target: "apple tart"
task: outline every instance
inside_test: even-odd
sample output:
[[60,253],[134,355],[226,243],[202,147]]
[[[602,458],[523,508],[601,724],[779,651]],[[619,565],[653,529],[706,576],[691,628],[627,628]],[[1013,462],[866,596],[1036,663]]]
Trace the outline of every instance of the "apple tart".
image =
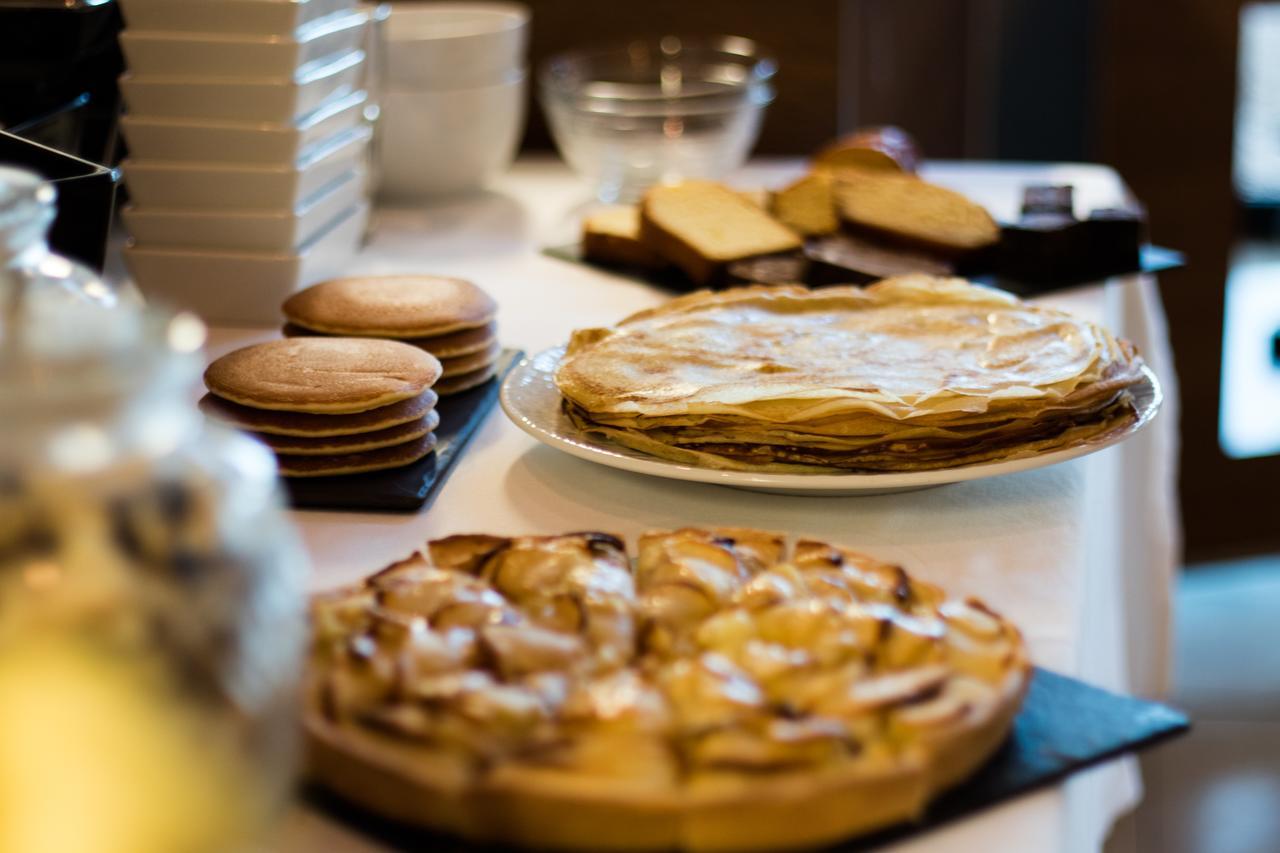
[[685,529],[644,534],[633,561],[620,539],[600,532],[514,538],[475,535],[451,536],[353,586],[314,598],[305,719],[310,777],[332,791],[378,814],[475,840],[574,850],[770,850],[821,845],[917,816],[936,793],[965,779],[989,757],[1007,735],[1028,682],[1030,667],[1019,631],[976,599],[957,599],[893,566],[839,546],[743,529]]

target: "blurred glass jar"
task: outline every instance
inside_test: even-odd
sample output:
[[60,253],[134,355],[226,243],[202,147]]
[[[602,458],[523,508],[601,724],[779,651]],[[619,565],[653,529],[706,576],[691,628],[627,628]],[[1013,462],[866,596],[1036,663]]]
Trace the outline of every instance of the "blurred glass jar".
[[0,173],[0,502],[0,814],[0,850],[117,853],[230,850],[252,836],[282,804],[295,768],[296,681],[303,638],[304,553],[280,511],[273,463],[267,451],[250,439],[206,425],[192,402],[202,360],[203,325],[191,315],[164,316],[121,305],[91,274],[24,241],[42,236],[48,192]]
[[637,40],[622,46],[566,52],[549,59],[539,72],[540,95],[557,147],[570,166],[591,184],[598,201],[636,202],[646,188],[660,182],[691,178],[717,179],[742,165],[757,140],[766,107],[775,98],[771,82],[778,66],[750,39],[726,36],[698,38],[669,35],[650,40]]
[[[53,186],[29,170],[0,165],[0,285],[7,300],[28,297],[32,300],[26,307],[27,312],[50,310],[65,301],[86,301],[104,308],[118,307],[119,295],[92,271],[52,252],[47,241],[47,234],[56,214],[56,192]],[[0,302],[0,311],[5,310],[5,304]]]

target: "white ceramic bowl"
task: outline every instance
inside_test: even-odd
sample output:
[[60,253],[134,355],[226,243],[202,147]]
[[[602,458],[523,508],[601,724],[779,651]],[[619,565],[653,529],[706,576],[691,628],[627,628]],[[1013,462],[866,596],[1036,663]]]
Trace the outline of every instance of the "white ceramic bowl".
[[171,160],[252,164],[291,164],[307,155],[314,146],[321,145],[338,134],[358,126],[363,120],[363,108],[368,99],[367,92],[358,91],[330,101],[295,122],[281,123],[228,122],[197,119],[171,119],[132,115],[123,116],[120,122],[131,156],[144,160]]
[[362,11],[344,15],[331,16],[312,22],[288,36],[126,30],[120,34],[120,42],[130,70],[139,75],[205,75],[224,78],[260,77],[267,76],[288,77],[304,66],[363,46],[368,14]]
[[344,272],[357,251],[367,223],[369,208],[366,202],[350,210],[296,252],[276,253],[145,248],[131,244],[124,249],[124,259],[141,292],[150,300],[158,300],[175,307],[194,311],[210,323],[262,326],[275,326],[281,322],[280,305],[293,291]]
[[291,33],[298,28],[327,15],[351,9],[351,0],[119,0],[126,27],[136,30],[215,32],[267,35]]
[[294,73],[280,77],[234,78],[124,74],[120,79],[120,87],[128,108],[133,115],[157,118],[185,118],[221,121],[290,122],[314,110],[326,101],[357,91],[361,86],[366,72],[365,53],[360,50],[352,50],[319,64],[313,63]]
[[149,208],[130,205],[123,208],[122,215],[127,231],[136,245],[145,248],[175,248],[283,253],[294,252],[324,230],[345,212],[365,201],[367,178],[364,169],[354,169],[300,202],[296,207],[277,210],[213,211],[185,209]]
[[381,107],[381,136],[379,145],[380,195],[388,199],[414,199],[474,191],[511,165],[524,127],[526,75],[522,72],[499,84],[476,88],[429,92],[391,91],[383,93]]
[[527,7],[514,3],[429,2],[431,3],[395,3],[385,27],[387,86],[392,89],[458,89],[497,83],[524,66],[530,15]]
[[122,165],[131,197],[135,204],[144,208],[183,208],[208,210],[268,209],[273,210],[293,208],[303,200],[362,163],[372,133],[366,125],[344,132],[296,163],[284,165],[256,166],[220,163],[191,163],[168,161],[126,160]]

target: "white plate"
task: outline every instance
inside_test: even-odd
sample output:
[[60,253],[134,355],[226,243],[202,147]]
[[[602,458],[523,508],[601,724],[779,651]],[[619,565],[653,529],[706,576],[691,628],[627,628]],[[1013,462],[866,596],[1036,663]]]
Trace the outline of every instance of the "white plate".
[[310,23],[288,36],[259,36],[218,33],[199,33],[126,29],[120,33],[119,40],[130,70],[140,76],[157,76],[204,75],[222,78],[269,77],[292,76],[309,63],[332,60],[338,54],[362,47],[369,18],[366,13],[357,12],[347,15],[330,16]]
[[129,146],[130,156],[139,160],[159,160],[256,164],[291,164],[307,155],[308,149],[360,124],[368,94],[362,90],[333,99],[304,116],[290,122],[272,123],[163,118],[132,114],[121,117],[120,127]]
[[294,164],[257,166],[238,164],[125,159],[122,168],[133,202],[141,208],[184,208],[210,210],[271,209],[294,208],[303,200],[363,163],[372,132],[368,126],[360,126],[341,133],[328,142],[315,146]]
[[281,123],[292,121],[316,109],[329,100],[349,94],[359,89],[366,73],[365,54],[362,50],[351,50],[336,57],[278,77],[230,77],[145,75],[129,72],[121,76],[119,84],[129,111],[136,116]]
[[146,30],[275,35],[293,33],[296,29],[328,15],[350,10],[354,4],[349,0],[180,0],[120,0],[126,26],[136,31]]
[[357,167],[303,200],[295,207],[276,210],[211,210],[125,206],[121,212],[127,231],[137,245],[146,248],[175,248],[205,250],[286,253],[297,251],[346,211],[364,201],[367,183],[365,169]]
[[504,411],[516,425],[542,443],[583,459],[619,469],[666,478],[715,484],[787,495],[872,495],[914,490],[1025,471],[1064,462],[1109,447],[1133,435],[1154,418],[1164,398],[1158,380],[1148,368],[1143,368],[1144,381],[1133,390],[1139,417],[1127,427],[1079,444],[1025,458],[937,470],[895,473],[798,474],[729,471],[692,466],[668,461],[591,436],[578,429],[562,411],[560,394],[554,382],[554,372],[564,352],[563,345],[522,360],[508,375],[502,386],[500,400]]
[[126,264],[143,295],[149,300],[194,311],[209,323],[228,325],[272,327],[281,324],[280,304],[298,289],[344,272],[357,251],[367,223],[370,206],[364,201],[344,213],[294,253],[239,252],[126,246],[123,253]]

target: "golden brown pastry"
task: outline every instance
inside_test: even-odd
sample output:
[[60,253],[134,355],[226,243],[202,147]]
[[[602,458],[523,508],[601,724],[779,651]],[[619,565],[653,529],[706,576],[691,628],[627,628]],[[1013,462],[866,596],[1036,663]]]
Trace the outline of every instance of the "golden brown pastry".
[[317,782],[379,814],[476,840],[572,850],[774,850],[821,845],[918,815],[930,798],[975,771],[1006,736],[1028,681],[1029,666],[1020,633],[976,599],[959,600],[893,566],[841,547],[753,530],[694,528],[645,534],[633,563],[620,539],[599,532],[542,537],[456,536],[428,543],[426,549],[352,587],[318,596],[312,604],[313,645],[307,677],[308,772]]
[[854,228],[877,236],[952,255],[962,255],[996,244],[1000,238],[1000,227],[984,208],[959,193],[911,175],[882,171],[845,169],[836,173],[832,190],[840,219]]
[[640,236],[643,243],[687,274],[694,283],[705,284],[722,275],[727,263],[745,258],[795,250],[802,248],[802,240],[797,234],[737,192],[715,182],[690,180],[675,184],[655,186],[647,192],[641,204]]
[[1056,310],[1027,304],[1008,294],[960,280],[911,275],[885,280],[865,289],[846,286],[811,291],[797,285],[757,286],[691,294],[626,319],[613,328],[576,331],[554,377],[569,416],[579,428],[652,455],[686,464],[737,470],[811,472],[928,470],[1022,457],[1094,440],[1133,422],[1135,412],[1128,389],[1143,380],[1142,364],[1133,347],[1095,324]]

